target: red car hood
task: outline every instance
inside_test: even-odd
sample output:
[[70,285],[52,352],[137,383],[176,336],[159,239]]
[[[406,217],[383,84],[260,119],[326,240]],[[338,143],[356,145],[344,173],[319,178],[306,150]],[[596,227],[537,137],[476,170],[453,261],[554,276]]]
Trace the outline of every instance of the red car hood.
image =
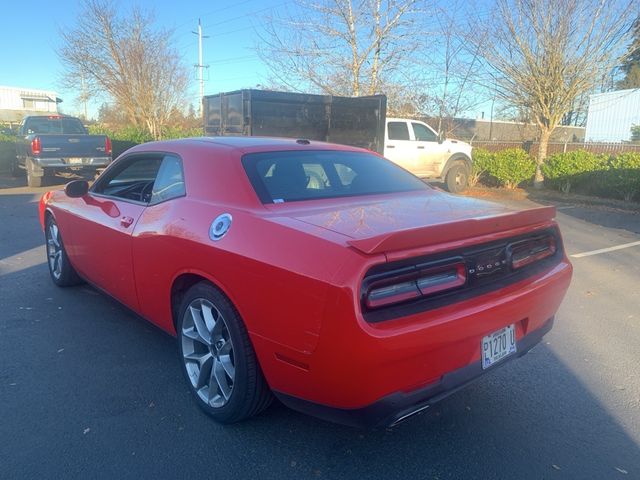
[[519,227],[543,223],[555,218],[555,207],[544,207],[519,211],[515,211],[494,203],[437,192],[429,192],[394,196],[391,200],[388,196],[355,200],[333,207],[327,206],[317,209],[291,211],[288,217],[350,237],[348,243],[353,247],[368,254],[434,244],[477,236]]

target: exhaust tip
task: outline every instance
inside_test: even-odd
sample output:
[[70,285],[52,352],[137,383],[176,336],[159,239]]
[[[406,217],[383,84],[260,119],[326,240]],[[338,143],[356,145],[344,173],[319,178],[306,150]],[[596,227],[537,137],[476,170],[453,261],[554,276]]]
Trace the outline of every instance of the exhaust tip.
[[403,422],[412,417],[421,413],[431,406],[428,404],[419,407],[401,416],[392,423],[389,427],[393,427]]

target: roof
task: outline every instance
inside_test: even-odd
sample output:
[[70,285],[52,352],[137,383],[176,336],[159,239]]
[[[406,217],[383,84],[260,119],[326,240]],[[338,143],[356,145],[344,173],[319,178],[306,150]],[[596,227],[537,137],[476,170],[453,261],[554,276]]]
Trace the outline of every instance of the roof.
[[300,139],[269,137],[231,136],[226,136],[222,137],[197,137],[155,142],[151,142],[144,144],[147,148],[145,150],[153,149],[154,145],[159,146],[165,145],[174,147],[178,146],[182,147],[195,146],[206,144],[225,147],[246,151],[273,151],[279,149],[302,149],[306,148],[345,150],[356,151],[365,151],[360,148],[305,139]]

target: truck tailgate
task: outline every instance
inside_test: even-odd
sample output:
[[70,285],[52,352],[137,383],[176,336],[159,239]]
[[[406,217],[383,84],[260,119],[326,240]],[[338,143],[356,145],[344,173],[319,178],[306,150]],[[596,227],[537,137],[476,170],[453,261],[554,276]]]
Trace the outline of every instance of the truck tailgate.
[[37,135],[41,143],[41,151],[40,158],[83,158],[104,157],[110,154],[105,153],[106,141],[106,136],[102,135],[84,135],[80,134],[76,135],[54,134]]

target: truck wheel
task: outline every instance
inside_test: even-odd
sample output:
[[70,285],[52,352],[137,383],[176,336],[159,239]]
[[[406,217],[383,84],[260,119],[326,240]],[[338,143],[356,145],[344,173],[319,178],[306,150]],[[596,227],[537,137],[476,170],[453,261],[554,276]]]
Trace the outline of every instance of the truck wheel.
[[27,185],[30,187],[39,187],[43,186],[44,182],[44,177],[38,177],[34,176],[32,172],[28,169],[27,172]]
[[25,163],[27,176],[27,185],[30,187],[40,187],[44,185],[44,180],[47,173],[47,169],[42,171],[42,175],[36,176],[34,173],[34,168],[31,160],[27,159]]
[[460,193],[466,189],[470,172],[467,164],[462,161],[458,161],[452,166],[447,173],[445,182],[447,191],[454,193]]

